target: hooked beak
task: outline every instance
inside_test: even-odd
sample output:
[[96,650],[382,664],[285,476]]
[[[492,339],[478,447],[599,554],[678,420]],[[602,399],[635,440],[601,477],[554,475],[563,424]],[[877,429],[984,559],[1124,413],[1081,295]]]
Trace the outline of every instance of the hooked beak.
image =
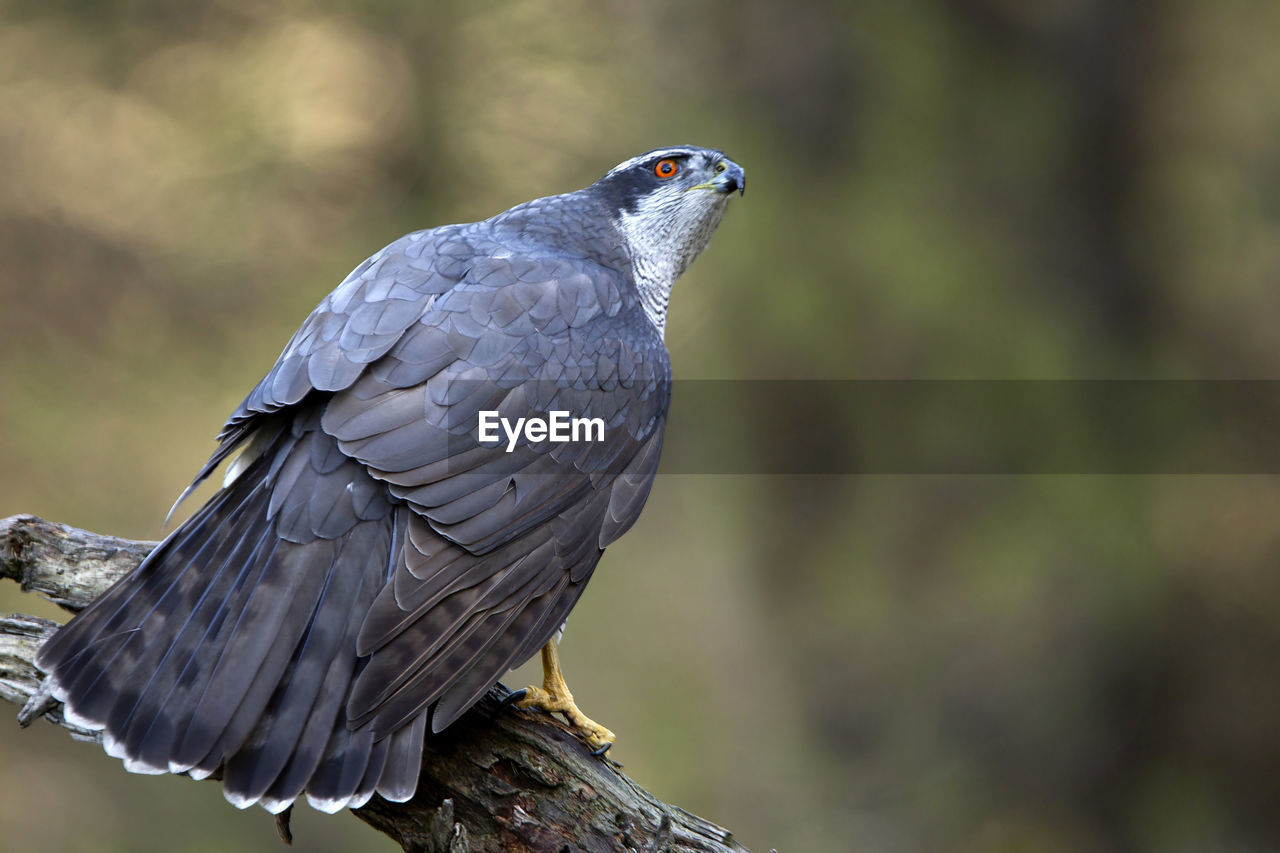
[[708,184],[719,192],[726,195],[736,191],[741,195],[745,193],[745,172],[742,167],[726,158],[719,161],[715,168],[718,175]]
[[728,195],[736,191],[740,194],[745,194],[745,172],[742,167],[727,158],[723,158],[717,162],[714,168],[715,177],[708,181],[690,187],[685,191],[696,190],[713,190],[723,195]]

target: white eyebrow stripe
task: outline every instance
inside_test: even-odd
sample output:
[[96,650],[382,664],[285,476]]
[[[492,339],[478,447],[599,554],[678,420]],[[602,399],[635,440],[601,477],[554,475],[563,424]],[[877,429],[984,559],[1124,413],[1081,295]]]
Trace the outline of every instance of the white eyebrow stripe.
[[674,147],[672,148],[657,149],[632,158],[616,166],[608,172],[606,176],[624,171],[636,165],[661,155],[680,156],[695,156],[706,153],[714,153],[709,150],[695,147]]

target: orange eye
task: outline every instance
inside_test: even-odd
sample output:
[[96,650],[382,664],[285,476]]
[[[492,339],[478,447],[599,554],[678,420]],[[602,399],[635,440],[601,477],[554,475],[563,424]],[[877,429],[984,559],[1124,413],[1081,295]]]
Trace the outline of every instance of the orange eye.
[[661,178],[669,178],[675,175],[678,170],[678,165],[674,159],[664,159],[657,162],[654,168],[655,175]]

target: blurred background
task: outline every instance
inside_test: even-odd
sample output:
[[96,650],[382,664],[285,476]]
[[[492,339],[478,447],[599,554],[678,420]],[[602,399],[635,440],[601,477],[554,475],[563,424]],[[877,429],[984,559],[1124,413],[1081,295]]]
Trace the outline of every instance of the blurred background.
[[[0,0],[0,517],[24,511],[109,534],[158,539],[168,506],[212,448],[212,436],[315,303],[365,256],[411,229],[486,217],[522,200],[583,186],[629,155],[674,142],[722,147],[749,171],[751,193],[735,201],[710,248],[677,287],[667,337],[679,379],[1280,379],[1280,53],[1280,4],[973,0],[818,2],[266,2],[251,0],[103,3]],[[1280,484],[1274,476],[672,476],[661,476],[641,522],[608,555],[573,617],[561,654],[582,707],[621,734],[615,756],[654,794],[729,827],[755,851],[1137,851],[1280,850]],[[139,775],[49,726],[0,725],[0,837],[10,851],[280,850],[266,812],[232,810],[215,785]],[[298,809],[295,850],[395,849],[349,814],[326,818]],[[801,437],[747,427],[733,439],[762,457]],[[53,607],[0,586],[0,610],[54,614]],[[836,445],[846,436],[837,411],[820,435]],[[1109,428],[1067,409],[1085,431]]]

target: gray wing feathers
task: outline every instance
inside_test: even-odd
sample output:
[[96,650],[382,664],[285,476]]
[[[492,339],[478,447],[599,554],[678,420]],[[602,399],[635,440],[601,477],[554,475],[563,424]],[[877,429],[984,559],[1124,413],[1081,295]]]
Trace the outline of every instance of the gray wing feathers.
[[[636,520],[656,467],[669,384],[665,356],[653,359],[655,344],[643,336],[639,344],[616,336],[620,325],[600,323],[623,308],[611,275],[587,276],[575,262],[483,260],[473,266],[460,285],[437,299],[428,315],[389,350],[387,358],[327,403],[322,427],[414,510],[403,564],[372,605],[360,633],[358,652],[373,656],[353,688],[347,711],[355,726],[370,722],[379,732],[392,731],[437,701],[433,729],[444,727],[505,671],[549,640],[567,612],[560,602],[576,600],[604,548]],[[512,419],[557,409],[606,421],[605,441],[570,444],[520,442],[513,452],[479,445],[475,431],[482,408]]]
[[[405,331],[428,313],[432,302],[456,284],[458,277],[445,271],[463,272],[454,264],[437,264],[437,254],[455,243],[469,250],[465,228],[455,226],[407,235],[362,263],[314,310],[283,350],[276,364],[243,401],[224,428],[222,437],[228,436],[239,424],[297,403],[313,391],[337,391],[348,387],[361,376],[371,363],[383,357],[404,335]],[[438,248],[434,252],[423,251],[428,244]]]

